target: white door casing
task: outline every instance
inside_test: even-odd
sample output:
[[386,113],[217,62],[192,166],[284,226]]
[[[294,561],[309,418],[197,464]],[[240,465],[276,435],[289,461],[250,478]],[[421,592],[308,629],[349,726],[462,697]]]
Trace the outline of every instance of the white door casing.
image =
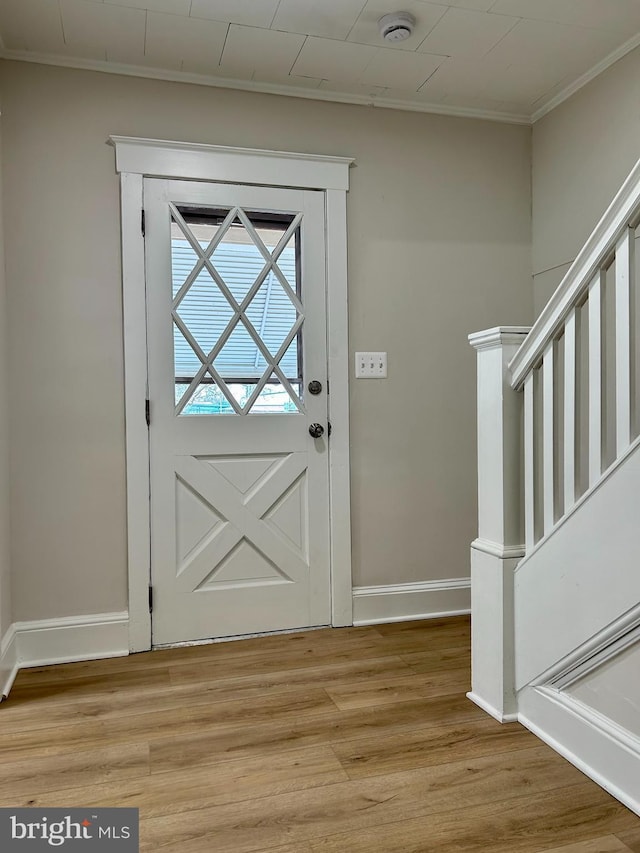
[[[148,179],[143,183],[146,230],[147,331],[150,415],[152,638],[155,645],[329,624],[330,618],[329,531],[327,434],[314,440],[308,432],[312,422],[327,428],[325,258],[324,199],[319,191]],[[239,375],[256,370],[254,389],[240,404],[229,388],[247,388],[231,383],[228,371],[234,371],[234,358],[244,357]],[[261,215],[288,219],[275,232],[268,249],[250,219]],[[214,387],[229,413],[203,413],[204,406],[188,402]],[[261,412],[270,388],[283,391],[275,411]],[[285,273],[284,255],[298,243],[299,262]],[[286,376],[286,363],[302,367],[302,383],[294,386],[298,374]],[[277,329],[270,330],[266,315],[280,304]],[[323,390],[317,396],[305,392],[309,380],[319,380]],[[174,376],[190,375],[176,394]],[[223,265],[224,255],[235,248],[237,257]],[[247,270],[247,250],[257,259],[252,269]],[[221,220],[206,228],[207,212]],[[226,242],[235,239],[247,240],[248,246]],[[293,291],[300,279],[300,295]],[[264,385],[270,376],[277,384]],[[189,226],[191,217],[201,224]]]
[[[143,178],[154,177],[229,182],[322,190],[326,239],[326,288],[328,380],[332,391],[327,401],[334,434],[327,446],[329,477],[331,623],[335,626],[352,624],[350,554],[346,246],[346,196],[350,158],[309,155],[121,137],[109,138],[116,151],[116,170],[120,173],[121,189],[126,426],[130,647],[133,652],[151,647],[151,620],[148,605],[148,592],[150,565],[149,438],[145,416],[145,403],[148,385],[147,362],[144,242],[140,225],[143,206]],[[257,514],[278,490],[301,466],[297,451],[262,453],[259,445],[251,462],[255,472],[271,461],[271,469],[263,471],[248,501]],[[243,473],[241,487],[250,480],[249,474]],[[292,512],[283,513],[291,523]],[[236,510],[242,509],[236,496]]]

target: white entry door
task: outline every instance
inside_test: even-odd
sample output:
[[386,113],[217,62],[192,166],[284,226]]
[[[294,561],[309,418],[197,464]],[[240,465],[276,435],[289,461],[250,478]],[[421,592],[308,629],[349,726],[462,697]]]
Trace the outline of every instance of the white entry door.
[[150,442],[152,622],[153,644],[160,644],[328,624],[330,620],[328,453],[324,197],[322,192],[146,178],[144,188]]

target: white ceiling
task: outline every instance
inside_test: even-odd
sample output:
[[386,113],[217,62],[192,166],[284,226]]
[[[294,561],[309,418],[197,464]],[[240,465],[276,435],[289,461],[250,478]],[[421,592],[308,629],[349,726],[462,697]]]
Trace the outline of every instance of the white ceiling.
[[[640,0],[443,0],[437,3],[424,0],[0,0],[1,55],[9,58],[61,64],[317,98],[526,122],[543,114],[640,42]],[[417,22],[412,38],[391,45],[381,39],[376,22],[383,14],[399,10],[412,12]]]

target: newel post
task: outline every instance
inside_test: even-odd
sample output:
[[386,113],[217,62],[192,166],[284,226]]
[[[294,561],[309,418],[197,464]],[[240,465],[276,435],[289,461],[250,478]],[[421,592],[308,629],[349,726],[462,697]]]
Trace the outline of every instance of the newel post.
[[471,546],[472,656],[472,688],[469,698],[501,722],[518,719],[514,682],[514,570],[524,553],[521,475],[522,461],[522,395],[511,388],[508,365],[530,330],[523,327],[498,327],[471,335],[468,342],[477,350],[478,464],[478,537]]

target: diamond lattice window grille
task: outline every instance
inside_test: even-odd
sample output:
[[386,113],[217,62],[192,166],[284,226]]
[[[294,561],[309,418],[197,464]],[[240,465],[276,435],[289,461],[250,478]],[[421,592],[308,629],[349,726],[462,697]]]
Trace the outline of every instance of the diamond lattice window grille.
[[[170,204],[171,216],[179,237],[172,240],[174,348],[176,367],[176,387],[185,390],[176,397],[176,414],[181,414],[200,393],[203,385],[215,383],[235,414],[247,415],[258,401],[264,402],[265,386],[269,383],[280,384],[288,395],[295,411],[304,411],[301,396],[299,341],[304,319],[303,307],[297,291],[297,256],[296,247],[302,214],[290,217],[276,245],[270,249],[259,234],[259,216],[237,207],[228,210],[207,245],[193,232],[199,230],[189,223],[189,211]],[[244,395],[238,393],[239,382],[246,385]],[[237,242],[239,231],[243,242]]]

